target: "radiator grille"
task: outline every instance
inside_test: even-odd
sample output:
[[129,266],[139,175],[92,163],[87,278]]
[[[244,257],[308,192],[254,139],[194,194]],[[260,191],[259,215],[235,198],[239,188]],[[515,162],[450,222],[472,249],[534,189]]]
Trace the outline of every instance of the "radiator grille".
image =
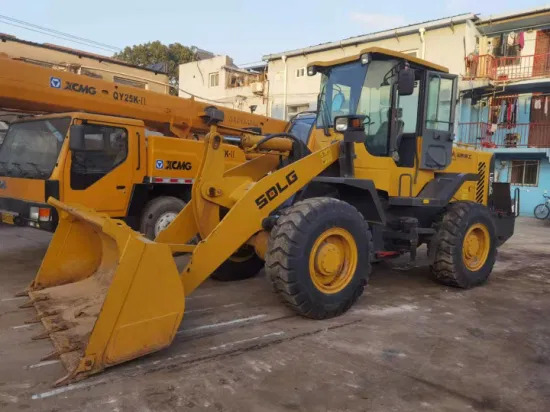
[[478,165],[478,180],[476,186],[476,202],[482,204],[484,199],[484,193],[486,177],[486,167],[487,167],[485,162],[479,162]]

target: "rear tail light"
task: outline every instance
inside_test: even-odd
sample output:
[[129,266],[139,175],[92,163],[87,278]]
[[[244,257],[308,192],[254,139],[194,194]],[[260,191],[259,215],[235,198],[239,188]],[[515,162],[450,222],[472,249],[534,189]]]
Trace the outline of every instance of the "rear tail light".
[[50,221],[51,211],[51,209],[49,208],[39,208],[39,220],[43,222],[47,222]]
[[50,221],[51,217],[51,208],[44,208],[35,206],[31,206],[29,216],[30,220],[37,222],[39,221],[42,222],[46,222]]

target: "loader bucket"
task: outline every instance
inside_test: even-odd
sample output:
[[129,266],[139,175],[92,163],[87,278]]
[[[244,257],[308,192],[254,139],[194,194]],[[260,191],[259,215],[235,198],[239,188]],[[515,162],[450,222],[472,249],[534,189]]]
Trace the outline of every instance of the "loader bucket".
[[67,375],[56,382],[58,385],[81,379],[105,368],[158,350],[170,345],[182,320],[184,309],[184,290],[169,245],[152,242],[131,229],[123,222],[82,207],[68,206],[50,197],[49,203],[58,209],[59,223],[37,275],[29,289],[30,302],[38,312],[38,317],[46,331],[36,338],[50,337],[55,351],[43,359],[59,358],[67,371]]

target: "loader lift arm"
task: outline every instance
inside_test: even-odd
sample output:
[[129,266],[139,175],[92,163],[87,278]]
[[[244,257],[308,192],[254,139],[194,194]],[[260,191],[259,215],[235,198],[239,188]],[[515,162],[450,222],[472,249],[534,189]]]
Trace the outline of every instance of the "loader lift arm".
[[[198,232],[203,240],[193,250],[192,259],[182,272],[181,276],[186,296],[192,293],[208,276],[240,247],[261,231],[263,220],[339,158],[339,142],[334,143],[297,161],[277,170],[267,170],[266,166],[272,167],[277,165],[264,159],[246,163],[228,171],[225,177],[222,165],[223,153],[220,149],[221,137],[214,128],[204,141],[207,146],[198,180],[194,186],[192,200],[165,231],[161,232],[155,241],[170,244],[175,252],[179,249],[177,243],[183,239],[189,239]],[[220,219],[220,210],[223,206],[230,209],[224,217]]]

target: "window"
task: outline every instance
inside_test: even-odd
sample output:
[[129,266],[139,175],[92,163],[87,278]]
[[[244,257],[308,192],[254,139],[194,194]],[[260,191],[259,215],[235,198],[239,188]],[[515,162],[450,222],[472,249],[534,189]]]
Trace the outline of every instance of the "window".
[[443,78],[436,76],[430,77],[428,88],[428,97],[426,115],[426,128],[428,129],[446,131],[450,131],[451,121],[451,113],[453,93],[453,79]]
[[408,96],[404,96],[398,95],[398,106],[401,110],[401,116],[400,120],[403,122],[403,126],[402,133],[409,134],[416,133],[417,127],[418,112],[419,98],[419,81],[415,81],[414,90],[412,94]]
[[100,79],[104,78],[103,77],[102,75],[96,72],[86,69],[81,69],[80,73],[81,75],[85,75],[89,77]]
[[392,101],[392,94],[391,79],[385,81],[387,75],[397,63],[395,60],[381,61],[375,60],[369,64],[367,72],[362,87],[361,95],[359,101],[357,113],[367,115],[365,122],[365,132],[367,136],[365,143],[366,148],[369,153],[375,156],[387,156],[388,152],[390,121],[390,116]]
[[290,118],[301,112],[309,110],[309,104],[300,104],[302,105],[297,105],[287,106],[287,118]]
[[115,83],[117,83],[142,89],[146,89],[147,84],[144,82],[139,81],[122,77],[116,76],[115,75],[113,79]]
[[46,178],[50,176],[56,164],[60,150],[70,125],[71,118],[50,118],[12,123],[6,133],[0,149],[0,175],[41,179]]
[[316,118],[316,114],[311,112],[307,113],[304,113],[293,118],[289,131],[289,133],[297,137],[301,141],[305,144],[307,144],[310,132]]
[[296,77],[304,77],[306,72],[306,69],[304,68],[298,68],[300,69],[296,69]]
[[71,178],[71,188],[75,190],[83,190],[90,186],[121,164],[126,159],[128,152],[128,135],[125,129],[99,125],[87,125],[84,134],[84,151],[72,151]]
[[509,183],[517,185],[532,186],[538,186],[539,160],[512,160],[508,165],[509,168],[508,173]]
[[219,84],[219,72],[209,73],[209,87],[217,87]]

